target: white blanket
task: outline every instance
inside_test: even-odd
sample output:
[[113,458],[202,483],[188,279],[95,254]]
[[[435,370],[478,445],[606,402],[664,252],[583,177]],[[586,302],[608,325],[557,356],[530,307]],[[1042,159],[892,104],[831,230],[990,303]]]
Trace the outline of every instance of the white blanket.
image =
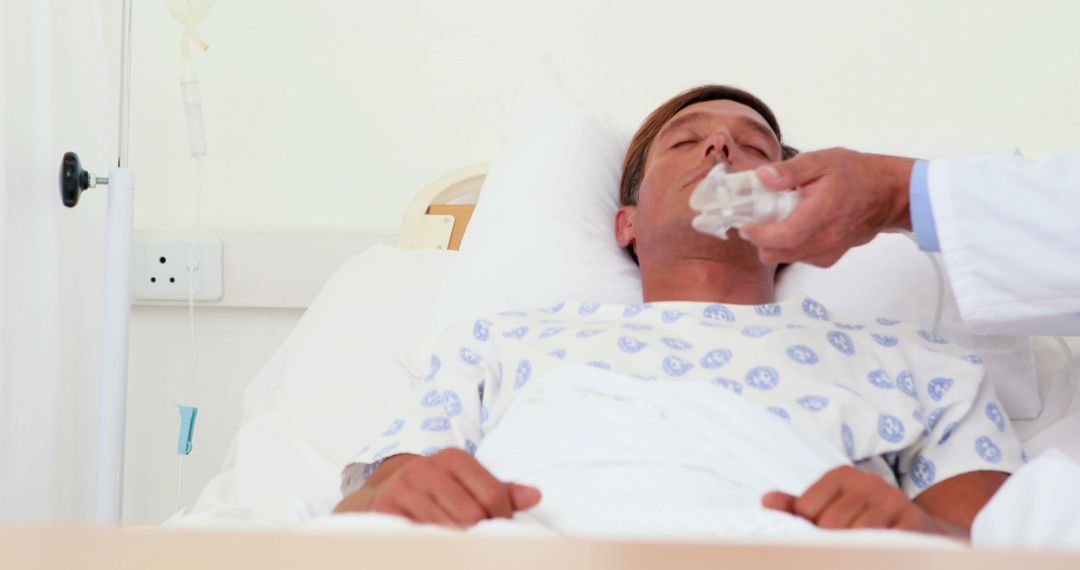
[[544,499],[528,516],[563,534],[657,537],[703,537],[804,534],[817,531],[806,521],[760,507],[760,497],[771,489],[799,494],[831,468],[848,462],[843,454],[732,393],[699,383],[645,383],[584,365],[557,368],[514,404],[497,430],[484,438],[476,457],[500,479],[526,483],[540,488]]
[[[499,428],[484,437],[476,457],[500,479],[535,485],[544,493],[540,505],[507,521],[485,521],[468,531],[473,534],[528,536],[581,536],[613,538],[774,540],[808,542],[896,544],[956,547],[954,542],[935,537],[890,531],[823,532],[801,519],[760,507],[760,496],[773,489],[798,495],[830,469],[848,462],[842,453],[728,391],[693,383],[645,383],[587,366],[565,366],[552,371],[511,407]],[[369,514],[327,516],[333,503],[321,500],[296,511],[283,527],[306,531],[445,533],[450,531],[410,523],[400,518]],[[191,516],[173,520],[173,526],[203,526],[211,520]]]
[[1080,465],[1056,449],[1048,451],[1015,473],[978,515],[972,528],[972,542],[977,547],[995,547],[1080,549]]

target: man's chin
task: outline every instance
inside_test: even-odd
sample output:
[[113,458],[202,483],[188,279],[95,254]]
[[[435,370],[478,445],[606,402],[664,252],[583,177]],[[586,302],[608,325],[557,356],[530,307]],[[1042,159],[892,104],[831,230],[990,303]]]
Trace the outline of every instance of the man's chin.
[[757,259],[757,251],[756,246],[738,236],[738,230],[733,228],[728,230],[724,239],[714,235],[697,231],[690,224],[689,218],[685,223],[672,223],[660,233],[658,250],[669,255],[676,255],[682,257],[706,257],[729,258],[734,254],[752,256]]
[[752,244],[741,237],[737,228],[730,228],[724,233],[723,238],[712,233],[702,232],[694,229],[692,225],[688,224],[688,231],[714,245],[730,247],[739,246],[744,246],[757,249]]

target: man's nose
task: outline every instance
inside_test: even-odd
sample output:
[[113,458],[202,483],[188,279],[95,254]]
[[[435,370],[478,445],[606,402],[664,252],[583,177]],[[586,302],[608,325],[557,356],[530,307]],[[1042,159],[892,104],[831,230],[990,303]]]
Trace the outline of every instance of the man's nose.
[[732,154],[732,146],[730,136],[724,131],[716,131],[709,136],[707,140],[705,155],[707,159],[713,160],[714,164],[723,161],[730,165],[733,159]]

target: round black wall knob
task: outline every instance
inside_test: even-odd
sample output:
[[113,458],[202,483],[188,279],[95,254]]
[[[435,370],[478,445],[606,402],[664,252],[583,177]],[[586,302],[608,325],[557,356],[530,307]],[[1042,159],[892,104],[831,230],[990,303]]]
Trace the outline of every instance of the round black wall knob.
[[91,175],[83,169],[76,153],[72,152],[66,152],[63,158],[59,176],[61,198],[65,206],[70,207],[76,206],[82,191],[91,187]]

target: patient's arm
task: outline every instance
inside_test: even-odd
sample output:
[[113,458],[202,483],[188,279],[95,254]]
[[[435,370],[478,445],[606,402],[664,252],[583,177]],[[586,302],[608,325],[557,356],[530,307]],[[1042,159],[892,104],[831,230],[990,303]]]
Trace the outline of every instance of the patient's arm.
[[820,527],[829,529],[888,528],[967,538],[975,516],[1007,478],[1007,473],[988,471],[969,472],[952,477],[932,486],[911,501],[903,491],[874,474],[863,472],[851,466],[842,466],[830,471],[799,497],[777,492],[766,494],[762,500],[764,506],[805,518]]
[[993,471],[973,471],[951,477],[930,487],[914,499],[914,503],[929,514],[945,522],[963,529],[969,533],[975,517],[1009,477],[1008,473]]
[[487,518],[510,518],[514,512],[534,507],[540,501],[540,492],[536,488],[498,481],[469,453],[460,449],[448,448],[427,457],[408,454],[401,454],[388,458],[373,472],[363,487],[344,498],[334,509],[334,513],[353,512],[376,512],[406,517],[416,522],[456,527],[467,527]]

